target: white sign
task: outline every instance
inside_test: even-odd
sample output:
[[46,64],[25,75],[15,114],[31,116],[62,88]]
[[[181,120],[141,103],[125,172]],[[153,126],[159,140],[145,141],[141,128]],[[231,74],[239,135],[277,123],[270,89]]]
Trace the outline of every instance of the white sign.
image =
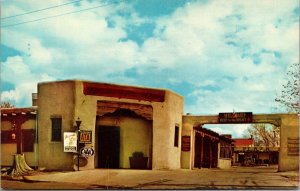
[[64,132],[64,152],[76,152],[77,150],[77,136],[76,132]]
[[88,157],[93,156],[95,152],[93,148],[81,148],[80,153],[83,157]]

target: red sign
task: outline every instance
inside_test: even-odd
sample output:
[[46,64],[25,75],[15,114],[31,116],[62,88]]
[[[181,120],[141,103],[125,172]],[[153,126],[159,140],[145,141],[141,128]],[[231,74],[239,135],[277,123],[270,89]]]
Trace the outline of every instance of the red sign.
[[182,136],[181,149],[183,151],[190,151],[190,136]]
[[79,143],[92,143],[92,131],[82,131],[82,129],[79,133]]

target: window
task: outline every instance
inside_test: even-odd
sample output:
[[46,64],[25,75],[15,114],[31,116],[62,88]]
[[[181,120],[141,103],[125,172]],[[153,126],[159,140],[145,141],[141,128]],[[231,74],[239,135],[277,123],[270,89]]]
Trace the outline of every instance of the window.
[[22,130],[22,151],[25,152],[34,152],[35,135],[36,134],[34,129],[25,129],[27,130]]
[[62,132],[61,134],[62,124],[62,118],[60,117],[53,117],[51,118],[52,124],[52,130],[51,137],[51,141],[61,141],[61,136]]
[[178,147],[179,137],[179,127],[177,126],[175,126],[175,130],[174,143],[174,147]]

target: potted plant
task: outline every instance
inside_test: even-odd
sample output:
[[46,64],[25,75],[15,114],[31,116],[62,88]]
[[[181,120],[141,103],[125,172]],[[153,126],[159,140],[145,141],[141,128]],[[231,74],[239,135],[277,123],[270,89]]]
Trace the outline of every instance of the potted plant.
[[141,152],[135,151],[137,152],[133,152],[131,157],[129,157],[130,163],[130,168],[135,169],[147,169],[148,157],[144,157],[144,156],[143,152]]

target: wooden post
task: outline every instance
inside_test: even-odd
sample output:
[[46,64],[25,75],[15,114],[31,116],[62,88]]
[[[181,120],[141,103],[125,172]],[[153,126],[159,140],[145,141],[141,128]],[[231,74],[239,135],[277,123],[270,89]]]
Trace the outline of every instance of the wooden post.
[[17,154],[21,154],[22,152],[22,127],[21,129],[22,124],[28,120],[30,120],[26,116],[21,114],[21,116],[19,113],[18,117],[12,117],[12,119],[11,120],[16,129],[17,148]]
[[203,162],[203,141],[204,137],[201,133],[200,135],[201,141],[200,154],[200,168],[202,168]]
[[22,142],[22,134],[21,125],[17,123],[16,124],[16,132],[17,146],[17,154],[21,154],[22,150],[21,146]]
[[209,164],[210,167],[209,168],[213,167],[212,166],[212,146],[213,144],[211,138],[209,140],[209,152],[210,150],[209,156],[210,166]]

